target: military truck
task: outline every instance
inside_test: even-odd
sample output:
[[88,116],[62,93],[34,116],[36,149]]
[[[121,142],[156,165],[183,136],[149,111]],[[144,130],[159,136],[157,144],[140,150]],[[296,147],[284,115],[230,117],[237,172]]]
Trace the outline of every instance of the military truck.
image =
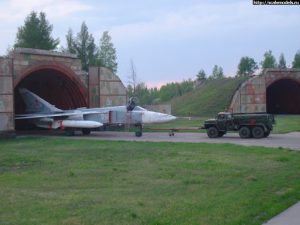
[[270,114],[264,113],[239,113],[221,112],[217,114],[216,119],[209,119],[204,122],[204,126],[201,128],[207,130],[207,134],[209,138],[216,138],[221,137],[229,131],[238,131],[241,138],[259,138],[268,137],[273,128],[273,124],[275,123],[274,116]]

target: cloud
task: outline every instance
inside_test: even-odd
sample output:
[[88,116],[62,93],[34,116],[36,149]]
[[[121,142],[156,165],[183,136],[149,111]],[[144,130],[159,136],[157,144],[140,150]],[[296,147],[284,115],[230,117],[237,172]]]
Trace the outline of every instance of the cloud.
[[50,22],[50,24],[54,24],[54,38],[56,35],[57,30],[59,36],[63,37],[67,31],[69,25],[74,19],[78,20],[78,14],[93,10],[91,6],[84,2],[80,0],[13,0],[0,0],[0,34],[1,38],[0,55],[5,54],[6,50],[8,46],[13,46],[14,42],[15,35],[17,31],[17,27],[19,27],[24,24],[24,20],[29,14],[33,10],[38,12],[42,11],[46,13],[47,18]]
[[290,13],[286,13],[284,8],[265,7],[253,6],[251,2],[245,1],[234,1],[236,2],[200,3],[185,8],[181,8],[176,11],[167,11],[163,14],[152,18],[146,21],[122,24],[114,26],[110,29],[114,39],[120,41],[142,41],[157,38],[172,38],[176,39],[199,38],[209,38],[217,35],[224,36],[229,36],[241,32],[249,33],[253,31],[281,28],[285,28],[288,26],[297,26],[297,22],[300,18],[299,10],[296,9]]
[[49,17],[56,20],[64,18],[72,14],[79,12],[87,11],[92,9],[92,7],[77,0],[22,0],[24,1],[16,0],[4,0],[6,1],[1,1],[0,6],[0,20],[3,21],[12,22],[17,21],[21,19],[23,20],[31,11],[42,11],[46,13]]
[[226,74],[234,75],[240,57],[247,55],[260,59],[264,51],[268,49],[278,49],[288,55],[289,51],[285,49],[288,44],[294,46],[295,41],[291,38],[299,32],[294,31],[300,19],[300,12],[299,7],[273,7],[253,6],[251,1],[240,1],[211,1],[195,1],[195,4],[172,8],[164,8],[162,13],[149,16],[133,21],[128,20],[110,27],[109,31],[118,50],[121,70],[128,64],[128,60],[122,63],[128,55],[135,57],[140,70],[141,77],[150,86],[162,85],[157,82],[163,78],[166,80],[179,79],[195,74],[201,67],[209,74],[215,64],[222,66]]
[[149,88],[160,88],[164,85],[168,84],[169,83],[175,83],[184,81],[182,80],[162,80],[164,81],[159,80],[161,81],[149,81],[145,82],[145,85]]

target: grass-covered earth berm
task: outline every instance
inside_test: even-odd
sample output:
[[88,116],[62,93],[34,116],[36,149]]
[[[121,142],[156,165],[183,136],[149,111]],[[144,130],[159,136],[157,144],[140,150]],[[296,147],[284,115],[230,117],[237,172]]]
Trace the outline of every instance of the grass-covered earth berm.
[[62,224],[66,225],[93,224],[143,224],[218,225],[260,224],[277,214],[300,199],[300,152],[287,150],[258,147],[246,147],[228,144],[178,143],[117,142],[91,140],[81,140],[52,137],[53,138],[22,138],[0,141],[0,224],[45,225]]
[[239,87],[247,78],[241,77],[239,78],[229,78],[210,80],[206,80],[201,86],[197,88],[193,91],[178,97],[173,98],[170,102],[172,109],[172,114],[179,116],[207,116],[214,115],[219,112],[228,109],[232,98],[235,92]]

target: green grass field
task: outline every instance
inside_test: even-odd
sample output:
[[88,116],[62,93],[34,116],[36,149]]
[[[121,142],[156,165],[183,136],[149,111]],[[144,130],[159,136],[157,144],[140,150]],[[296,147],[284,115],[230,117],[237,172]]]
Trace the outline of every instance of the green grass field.
[[260,224],[277,214],[300,199],[300,152],[287,150],[256,147],[248,147],[226,144],[210,144],[117,142],[69,139],[57,138],[24,138],[0,141],[0,225],[29,225],[47,225],[60,224],[65,225],[114,224],[185,225],[239,225],[243,224],[252,225]]
[[276,123],[274,127],[274,133],[283,133],[296,132],[300,132],[300,116],[298,115],[279,115],[275,116]]
[[169,103],[171,104],[174,115],[185,116],[200,116],[200,115],[204,116],[213,115],[228,108],[232,97],[235,92],[238,88],[240,84],[244,82],[247,79],[244,77],[240,77],[238,78],[229,78],[210,80],[206,80],[202,85],[193,91],[185,94],[181,96],[173,98]]

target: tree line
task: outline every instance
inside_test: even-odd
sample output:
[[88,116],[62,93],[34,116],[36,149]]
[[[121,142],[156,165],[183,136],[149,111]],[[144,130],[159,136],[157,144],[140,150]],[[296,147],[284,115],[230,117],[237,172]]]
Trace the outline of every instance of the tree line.
[[[174,82],[163,85],[160,89],[154,88],[149,88],[143,83],[136,83],[133,85],[134,82],[130,82],[127,88],[129,96],[137,96],[140,101],[140,104],[157,104],[162,102],[166,102],[170,101],[174,97],[180,96],[197,88],[196,81],[204,82],[206,80],[221,79],[225,78],[222,66],[215,65],[210,76],[207,76],[204,70],[202,68],[196,75],[196,80],[194,81],[191,79],[180,82]],[[257,62],[252,58],[246,56],[242,57],[238,65],[238,68],[236,73],[236,77],[248,77],[252,76],[259,67]],[[286,61],[283,54],[280,54],[278,64],[271,50],[264,52],[264,58],[260,63],[261,69],[273,68],[282,69],[287,69]],[[300,68],[300,50],[295,55],[292,64],[292,68]],[[137,80],[135,71],[133,71],[135,77],[134,80]]]
[[[238,77],[244,76],[245,77],[252,76],[255,72],[255,71],[259,69],[259,65],[253,58],[246,56],[245,56],[240,59],[237,70],[236,75]],[[260,63],[261,69],[266,69],[270,68],[279,69],[287,69],[286,61],[283,53],[281,53],[279,57],[278,64],[271,50],[269,50],[264,53],[264,57],[262,61]],[[199,70],[198,74],[196,74],[197,80],[213,79],[217,79],[224,78],[223,70],[222,67],[218,67],[216,64],[213,68],[211,76],[207,76],[204,70],[202,69]],[[295,55],[292,64],[291,68],[300,68],[300,50],[298,50]]]
[[[89,33],[86,23],[83,21],[79,32],[75,35],[70,27],[67,33],[66,39],[67,46],[58,49],[65,53],[71,53],[76,55],[81,61],[83,70],[88,71],[89,66],[101,66],[111,69],[115,74],[117,71],[117,62],[116,51],[108,31],[104,31],[99,41],[99,46],[96,45],[93,35]],[[164,85],[160,88],[148,88],[145,83],[138,81],[133,61],[131,59],[131,69],[132,73],[127,88],[129,96],[137,96],[141,105],[150,104],[155,104],[168,101],[177,96],[180,96],[195,89],[195,81],[203,82],[207,79],[221,79],[225,78],[222,66],[215,65],[212,70],[210,76],[201,68],[196,76],[196,81],[191,79],[180,82],[174,82]],[[54,39],[51,35],[53,27],[46,18],[46,14],[42,12],[38,13],[33,10],[25,19],[23,26],[19,27],[16,36],[14,47],[34,48],[38,49],[53,50],[58,48],[60,42],[58,38]],[[241,58],[237,68],[236,77],[245,77],[252,76],[259,67],[262,69],[272,68],[287,69],[286,61],[282,52],[279,58],[278,64],[270,49],[264,53],[264,59],[258,64],[253,58],[246,56]],[[295,55],[292,64],[292,68],[300,68],[300,50]]]
[[159,88],[155,87],[156,88],[148,88],[145,83],[141,82],[136,85],[135,90],[134,90],[132,85],[129,84],[127,87],[128,96],[134,96],[138,98],[138,103],[141,105],[159,104],[160,103],[167,102],[173,98],[179,96],[181,96],[193,90],[194,90],[195,83],[192,79],[188,79],[181,82],[174,82],[168,83],[164,85]]
[[[95,44],[95,40],[92,34],[89,33],[86,23],[83,21],[79,32],[75,35],[70,27],[66,36],[67,46],[60,49],[62,52],[76,54],[81,61],[83,70],[88,71],[89,66],[101,66],[109,68],[115,73],[117,72],[117,66],[116,49],[115,49],[108,31],[104,31],[99,42],[99,47]],[[53,50],[58,48],[60,42],[58,38],[54,39],[51,34],[53,27],[46,18],[46,14],[43,12],[38,13],[33,10],[25,19],[23,26],[19,27],[16,36],[16,40],[14,46],[15,47],[31,48],[49,50]]]

